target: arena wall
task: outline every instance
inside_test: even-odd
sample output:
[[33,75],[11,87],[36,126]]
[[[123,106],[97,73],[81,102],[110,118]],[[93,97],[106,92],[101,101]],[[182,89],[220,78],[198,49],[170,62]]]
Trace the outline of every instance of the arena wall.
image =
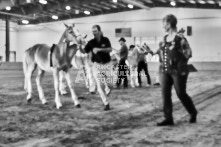
[[[127,44],[129,45],[134,43],[134,37],[162,37],[164,34],[162,27],[162,18],[167,14],[171,13],[177,16],[179,21],[178,26],[180,29],[182,26],[185,30],[187,26],[192,26],[192,36],[186,36],[192,48],[193,52],[193,58],[190,60],[193,62],[214,62],[221,61],[221,14],[219,10],[195,9],[171,8],[153,8],[150,10],[140,10],[104,15],[95,16],[87,17],[79,19],[74,19],[53,23],[34,25],[20,26],[19,25],[15,31],[11,32],[11,50],[15,50],[17,53],[17,61],[22,61],[23,53],[24,51],[35,44],[40,43],[45,43],[52,46],[52,43],[57,43],[61,35],[65,28],[63,24],[64,23],[70,24],[75,23],[80,32],[88,35],[88,39],[93,38],[91,30],[92,25],[97,24],[101,25],[104,35],[109,37],[113,47],[119,49],[118,39],[120,39],[115,37],[115,28],[123,28],[128,27],[132,28],[132,37],[127,37]],[[3,30],[4,27],[1,27],[0,42],[1,47],[0,56],[4,57],[5,53],[4,44],[5,44],[4,37],[5,34]],[[150,44],[150,47],[154,50],[156,50],[158,46],[157,44]],[[156,59],[151,59],[151,57],[147,57],[149,61],[156,61]]]

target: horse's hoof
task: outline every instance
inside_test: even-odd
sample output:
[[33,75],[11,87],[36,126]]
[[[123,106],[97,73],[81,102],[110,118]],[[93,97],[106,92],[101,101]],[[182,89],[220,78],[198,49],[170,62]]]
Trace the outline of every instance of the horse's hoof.
[[57,105],[56,107],[58,110],[62,108],[62,105]]
[[30,104],[32,100],[31,98],[29,99],[27,99],[27,103]]
[[79,104],[76,105],[77,108],[81,108],[81,105]]
[[56,110],[60,110],[62,107],[61,105],[60,107],[55,107],[58,109]]
[[43,105],[48,105],[48,102],[44,102],[46,103],[43,103]]
[[110,110],[110,105],[108,104],[106,105],[105,106],[104,111],[106,111]]
[[95,92],[90,92],[90,94],[94,95],[95,94],[97,93]]
[[78,99],[82,99],[82,100],[86,98],[83,96],[79,96]]

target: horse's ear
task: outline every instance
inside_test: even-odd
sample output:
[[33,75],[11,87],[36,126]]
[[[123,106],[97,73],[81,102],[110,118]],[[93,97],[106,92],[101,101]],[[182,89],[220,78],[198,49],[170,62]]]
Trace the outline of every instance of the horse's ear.
[[65,27],[68,28],[70,27],[68,25],[64,23]]

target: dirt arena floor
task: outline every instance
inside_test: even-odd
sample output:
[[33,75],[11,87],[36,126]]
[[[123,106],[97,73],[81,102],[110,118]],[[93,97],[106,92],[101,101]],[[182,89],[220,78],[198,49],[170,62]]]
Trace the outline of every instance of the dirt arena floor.
[[[61,110],[56,110],[54,100],[54,94],[52,76],[48,73],[43,82],[46,98],[49,102],[49,105],[42,105],[38,97],[35,81],[33,77],[34,89],[34,95],[32,104],[27,104],[25,99],[26,95],[23,89],[23,75],[22,71],[6,71],[0,70],[0,147],[150,147],[158,146],[163,147],[221,147],[221,71],[200,71],[196,73],[191,73],[188,82],[187,91],[192,98],[199,112],[198,119],[198,123],[192,124],[188,123],[189,116],[173,91],[174,112],[174,117],[176,125],[172,127],[156,127],[156,122],[162,119],[162,103],[160,87],[147,87],[132,89],[114,89],[109,97],[111,106],[111,110],[107,112],[103,111],[103,106],[98,94],[92,95],[88,94],[83,81],[75,84],[75,89],[80,98],[82,108],[75,108],[74,104],[71,99],[69,94],[62,97],[63,106]],[[73,78],[75,73],[72,71]],[[153,73],[150,74],[153,78]]]

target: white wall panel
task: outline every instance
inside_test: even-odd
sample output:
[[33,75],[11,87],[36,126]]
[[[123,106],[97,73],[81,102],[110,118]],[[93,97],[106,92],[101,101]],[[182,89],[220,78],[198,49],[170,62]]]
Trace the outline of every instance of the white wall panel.
[[[91,39],[92,37],[91,29],[92,25],[97,24],[101,25],[104,35],[110,38],[113,48],[119,48],[118,40],[115,36],[115,28],[132,27],[132,35],[133,37],[127,38],[126,37],[128,46],[134,42],[134,37],[161,37],[165,34],[164,33],[162,27],[162,18],[167,14],[171,13],[177,16],[179,21],[178,26],[179,28],[184,27],[185,30],[187,26],[192,26],[192,36],[187,37],[193,50],[193,56],[192,61],[221,61],[221,15],[220,10],[198,9],[169,8],[154,8],[150,10],[139,10],[112,14],[89,17],[69,20],[63,22],[68,24],[75,23],[77,28],[83,33],[88,35],[88,39]],[[16,39],[13,41],[15,46],[17,46],[16,50],[18,54],[17,55],[17,60],[20,61],[22,60],[22,54],[24,50],[32,46],[37,43],[44,43],[48,44],[57,43],[65,28],[62,22],[55,22],[57,23],[52,23],[36,25],[24,26],[19,26],[17,34],[17,45],[16,43]],[[1,32],[0,37],[0,48],[4,43],[4,32]],[[154,51],[157,49],[157,45],[151,45]],[[12,44],[11,49],[14,48]],[[0,53],[2,54],[2,48]]]

